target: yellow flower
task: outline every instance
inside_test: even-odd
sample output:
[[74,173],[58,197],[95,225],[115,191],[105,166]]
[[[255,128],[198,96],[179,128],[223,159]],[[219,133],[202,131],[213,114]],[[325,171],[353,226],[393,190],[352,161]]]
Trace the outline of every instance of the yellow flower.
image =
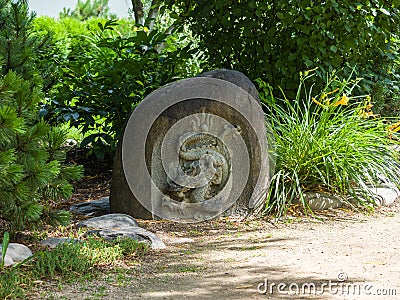
[[389,131],[396,132],[400,131],[400,122],[398,122],[394,124],[389,127]]
[[348,105],[349,99],[344,93],[340,100],[335,103],[334,106],[343,105]]
[[338,89],[340,88],[336,88],[336,89],[332,91],[327,93],[326,95],[331,95],[329,94],[335,93],[340,90]]

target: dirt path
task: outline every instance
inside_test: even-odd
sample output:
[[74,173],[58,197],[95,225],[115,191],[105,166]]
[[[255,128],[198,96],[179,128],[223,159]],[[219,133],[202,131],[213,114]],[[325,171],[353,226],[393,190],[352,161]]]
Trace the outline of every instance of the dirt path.
[[[158,233],[166,242],[168,246],[166,250],[155,252],[145,258],[141,266],[128,271],[105,275],[101,280],[81,285],[66,285],[60,290],[42,294],[43,298],[72,299],[244,299],[400,299],[400,261],[399,257],[400,243],[400,216],[399,209],[392,209],[374,216],[351,215],[339,220],[322,222],[310,220],[294,221],[290,223],[274,225],[263,221],[254,221],[243,224],[229,221],[192,225],[172,224],[168,222],[144,222],[142,225]],[[282,292],[278,291],[278,283],[286,284]],[[288,294],[289,284],[292,291],[299,289],[297,294]],[[268,283],[268,287],[265,293],[261,294]]]

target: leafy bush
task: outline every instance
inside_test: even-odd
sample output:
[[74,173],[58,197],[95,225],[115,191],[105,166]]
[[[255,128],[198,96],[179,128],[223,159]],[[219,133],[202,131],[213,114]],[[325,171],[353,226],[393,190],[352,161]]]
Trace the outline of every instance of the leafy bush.
[[[71,52],[61,65],[60,82],[50,94],[52,101],[46,110],[59,121],[70,121],[72,125],[82,130],[86,136],[81,144],[82,148],[90,143],[96,156],[103,157],[106,152],[113,151],[124,123],[137,104],[149,93],[160,86],[177,78],[188,76],[185,59],[189,58],[191,53],[188,47],[181,49],[176,48],[164,43],[168,41],[168,34],[155,30],[149,31],[145,28],[137,28],[132,25],[130,35],[124,35],[116,30],[117,23],[113,21],[99,22],[99,30],[90,36],[84,37],[83,45],[87,45],[79,52]],[[157,49],[163,44],[162,50]]]
[[[312,89],[307,89],[304,82],[314,76],[307,73],[301,79],[296,98],[292,100],[285,98],[278,101],[274,98],[268,85],[260,81],[263,91],[262,96],[276,144],[276,172],[272,179],[271,187],[267,201],[267,211],[273,211],[280,215],[284,214],[291,203],[298,200],[307,211],[308,204],[303,196],[308,192],[319,192],[341,196],[345,198],[350,195],[364,207],[369,206],[373,203],[372,194],[368,193],[366,184],[376,185],[380,183],[382,178],[386,178],[399,186],[400,182],[398,175],[399,167],[394,151],[389,147],[391,142],[388,138],[388,128],[384,119],[373,117],[369,97],[364,100],[350,96],[358,81],[339,81],[335,75],[330,78],[322,92],[316,95]],[[364,192],[360,193],[360,187]]]
[[381,0],[374,1],[362,0],[354,2],[350,0],[340,1],[332,0],[323,2],[283,0],[272,1],[252,0],[237,1],[229,0],[208,1],[166,0],[168,8],[175,8],[179,13],[175,15],[179,23],[188,24],[199,41],[199,50],[205,53],[208,64],[204,67],[209,68],[222,67],[233,68],[243,72],[252,79],[263,78],[274,88],[281,87],[289,97],[295,96],[299,71],[310,68],[319,67],[317,74],[313,79],[323,84],[327,74],[334,70],[343,69],[342,78],[346,78],[355,66],[357,75],[366,79],[359,85],[369,93],[376,81],[390,80],[389,74],[397,54],[397,42],[395,38],[399,36],[399,14],[400,2],[396,0],[385,1]]

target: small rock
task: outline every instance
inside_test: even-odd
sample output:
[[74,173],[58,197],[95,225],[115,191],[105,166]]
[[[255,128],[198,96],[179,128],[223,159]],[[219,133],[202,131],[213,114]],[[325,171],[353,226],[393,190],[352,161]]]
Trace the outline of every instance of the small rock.
[[77,228],[84,227],[96,229],[119,229],[129,227],[139,227],[139,226],[135,219],[129,215],[121,214],[110,214],[102,216],[93,218],[81,222],[77,224]]
[[107,229],[103,229],[91,230],[85,233],[88,235],[96,235],[101,237],[108,241],[117,239],[118,238],[130,238],[142,242],[146,243],[150,245],[152,249],[163,249],[167,247],[162,240],[158,236],[151,232],[142,228],[138,227],[124,227],[126,228],[115,230]]
[[400,192],[397,187],[393,184],[383,184],[385,185],[380,185],[374,188],[372,187],[368,187],[369,190],[376,195],[376,204],[379,205],[385,206],[389,206],[400,196]]
[[[389,206],[400,196],[400,192],[398,188],[392,183],[388,182],[386,182],[379,185],[373,186],[367,186],[367,188],[366,188],[371,195],[374,199],[376,205],[379,206]],[[362,193],[362,189],[357,189],[356,192],[357,196],[366,201],[368,200]],[[355,203],[356,202],[353,197],[350,197],[349,200]]]
[[[4,265],[6,266],[10,266],[16,263],[17,262],[14,262],[12,258],[8,255],[6,253],[6,255],[4,259],[5,261]],[[1,258],[0,256],[0,260],[1,262]]]
[[60,244],[65,243],[71,243],[80,241],[76,239],[67,238],[61,237],[63,238],[47,238],[44,240],[43,240],[40,242],[41,246],[48,247],[52,248],[52,249],[56,247]]
[[[310,209],[317,211],[319,210],[323,210],[331,208],[338,208],[343,206],[345,202],[338,196],[321,193],[308,193],[304,195],[304,199],[308,204]],[[295,202],[299,204],[299,201]]]
[[97,200],[88,202],[84,202],[73,205],[70,207],[70,211],[75,214],[79,214],[87,216],[100,216],[105,215],[110,213],[110,206],[109,197],[104,197]]
[[152,249],[162,249],[166,247],[165,245],[159,237],[153,233],[142,228],[138,224],[135,219],[128,215],[122,214],[110,214],[105,216],[97,217],[77,223],[77,227],[84,227],[92,229],[85,234],[90,235],[97,235],[107,240],[113,240],[119,237],[126,238],[131,238],[141,242],[145,242],[151,244]]
[[[9,266],[15,264],[24,260],[28,258],[33,255],[32,251],[26,246],[21,244],[15,243],[10,243],[8,246],[5,257],[4,262],[5,262],[5,266]],[[2,253],[1,244],[0,245],[0,261],[1,259]]]

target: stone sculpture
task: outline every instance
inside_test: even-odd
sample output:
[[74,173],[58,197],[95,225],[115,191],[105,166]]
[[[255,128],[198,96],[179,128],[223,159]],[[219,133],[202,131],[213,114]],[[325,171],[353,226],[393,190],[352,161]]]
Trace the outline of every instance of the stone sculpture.
[[110,203],[112,212],[125,213],[137,218],[149,219],[158,217],[187,222],[195,222],[214,218],[232,207],[247,213],[262,203],[268,186],[271,163],[268,154],[269,148],[267,143],[265,121],[256,89],[249,79],[240,72],[229,70],[218,70],[202,74],[197,77],[176,82],[159,89],[146,97],[133,113],[127,123],[122,140],[117,149],[111,190]]

